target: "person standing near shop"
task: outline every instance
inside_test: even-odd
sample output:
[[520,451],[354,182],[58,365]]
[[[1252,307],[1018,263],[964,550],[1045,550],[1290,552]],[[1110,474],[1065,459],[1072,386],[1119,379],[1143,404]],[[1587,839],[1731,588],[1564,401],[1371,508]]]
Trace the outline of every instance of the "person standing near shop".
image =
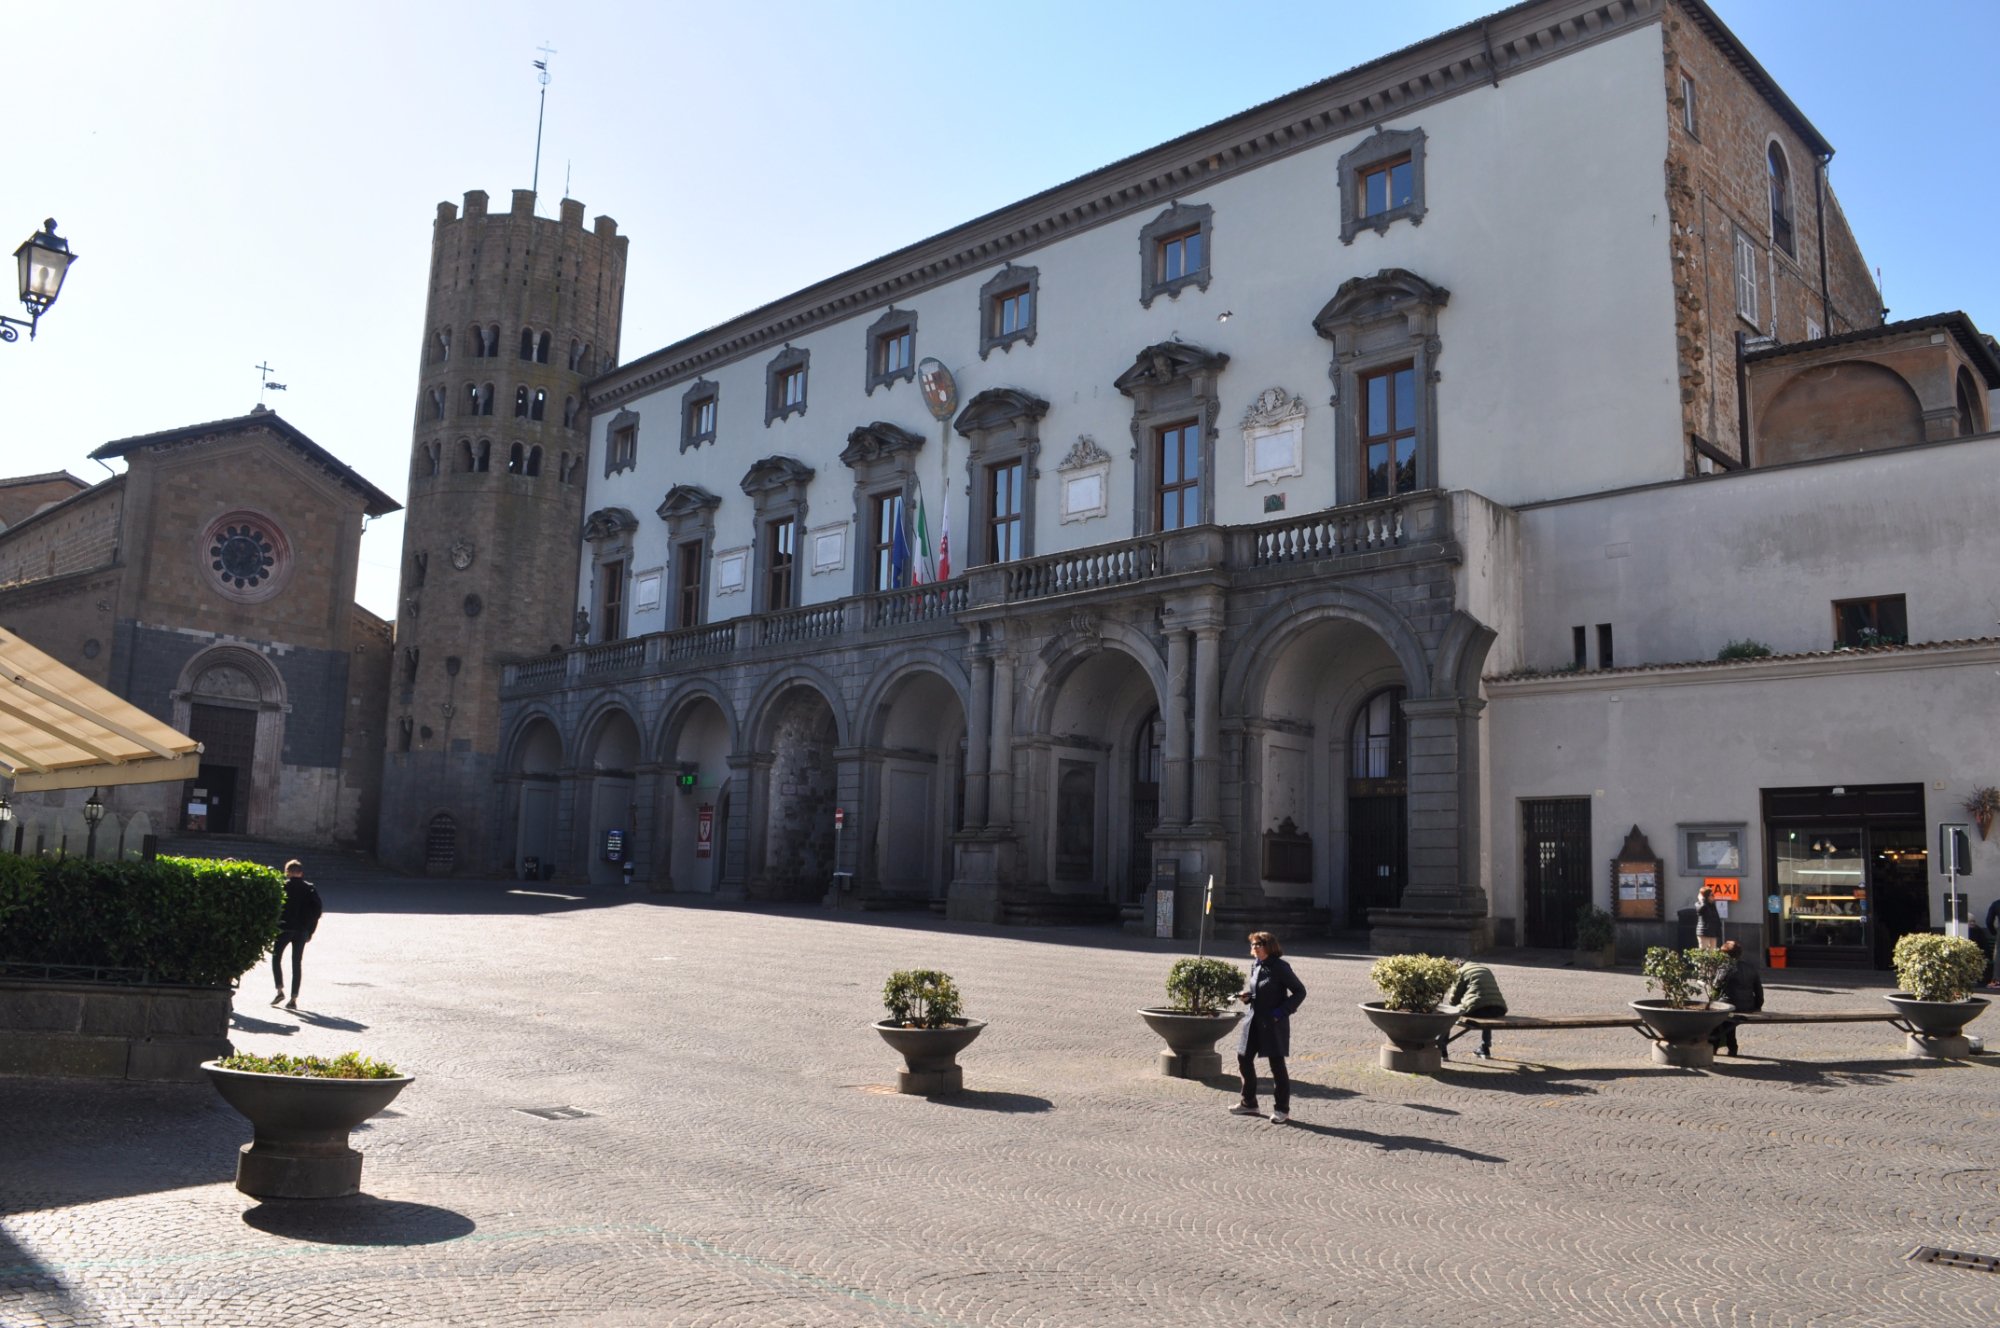
[[1290,1085],[1286,1064],[1289,1048],[1289,1018],[1299,1007],[1308,993],[1284,958],[1276,937],[1268,931],[1257,931],[1248,936],[1254,965],[1245,990],[1236,997],[1249,1007],[1249,1016],[1240,1026],[1236,1051],[1242,1088],[1241,1101],[1228,1109],[1235,1115],[1259,1115],[1255,1058],[1261,1055],[1269,1061],[1273,1086],[1272,1124],[1289,1122]]
[[[303,947],[312,938],[323,912],[323,904],[315,887],[305,879],[301,862],[294,858],[285,864],[285,898],[278,935],[272,949],[273,974],[277,989],[271,1003],[274,1007],[283,1002],[285,1009],[296,1010],[301,978]],[[281,961],[284,950],[289,944],[292,954],[292,982],[290,999],[287,1001]]]
[[1695,934],[1698,947],[1702,949],[1715,949],[1720,947],[1722,938],[1722,923],[1719,909],[1712,891],[1705,883],[1698,891],[1696,902]]

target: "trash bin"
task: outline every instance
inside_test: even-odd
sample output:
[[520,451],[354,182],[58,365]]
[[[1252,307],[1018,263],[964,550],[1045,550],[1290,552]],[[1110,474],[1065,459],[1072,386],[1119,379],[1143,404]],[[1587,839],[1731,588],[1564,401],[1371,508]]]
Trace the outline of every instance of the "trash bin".
[[1768,946],[1769,968],[1774,969],[1785,969],[1788,965],[1788,948],[1781,946]]
[[1677,920],[1676,947],[1683,950],[1696,948],[1697,942],[1696,936],[1697,908],[1684,908],[1677,911]]

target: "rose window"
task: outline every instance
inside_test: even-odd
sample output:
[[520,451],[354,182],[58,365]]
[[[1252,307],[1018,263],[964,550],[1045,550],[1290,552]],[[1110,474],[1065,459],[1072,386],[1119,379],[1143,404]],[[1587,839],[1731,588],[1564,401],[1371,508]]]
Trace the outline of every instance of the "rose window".
[[217,573],[223,582],[239,590],[257,588],[272,575],[276,559],[276,549],[269,537],[253,524],[228,524],[215,536],[210,548],[211,569]]

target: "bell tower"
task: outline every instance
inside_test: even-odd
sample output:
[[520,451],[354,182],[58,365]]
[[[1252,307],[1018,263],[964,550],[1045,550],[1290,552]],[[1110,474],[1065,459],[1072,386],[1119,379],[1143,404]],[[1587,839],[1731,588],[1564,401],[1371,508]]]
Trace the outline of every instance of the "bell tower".
[[535,192],[515,189],[508,213],[490,214],[483,190],[437,207],[418,385],[390,698],[378,853],[391,866],[414,873],[473,874],[506,870],[513,846],[494,843],[493,783],[500,759],[499,695],[503,661],[543,653],[571,642],[588,436],[582,384],[617,363],[627,242],[606,215],[585,229],[583,203],[563,198],[557,220],[534,215]]

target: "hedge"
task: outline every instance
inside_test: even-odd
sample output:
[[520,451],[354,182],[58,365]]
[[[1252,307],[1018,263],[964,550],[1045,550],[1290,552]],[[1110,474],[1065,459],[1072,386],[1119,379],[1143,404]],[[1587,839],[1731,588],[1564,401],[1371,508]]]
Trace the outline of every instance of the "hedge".
[[258,961],[274,941],[283,904],[283,877],[271,868],[247,862],[164,857],[148,863],[32,858],[0,854],[0,960],[40,964],[143,969],[152,982],[206,986],[227,986]]

